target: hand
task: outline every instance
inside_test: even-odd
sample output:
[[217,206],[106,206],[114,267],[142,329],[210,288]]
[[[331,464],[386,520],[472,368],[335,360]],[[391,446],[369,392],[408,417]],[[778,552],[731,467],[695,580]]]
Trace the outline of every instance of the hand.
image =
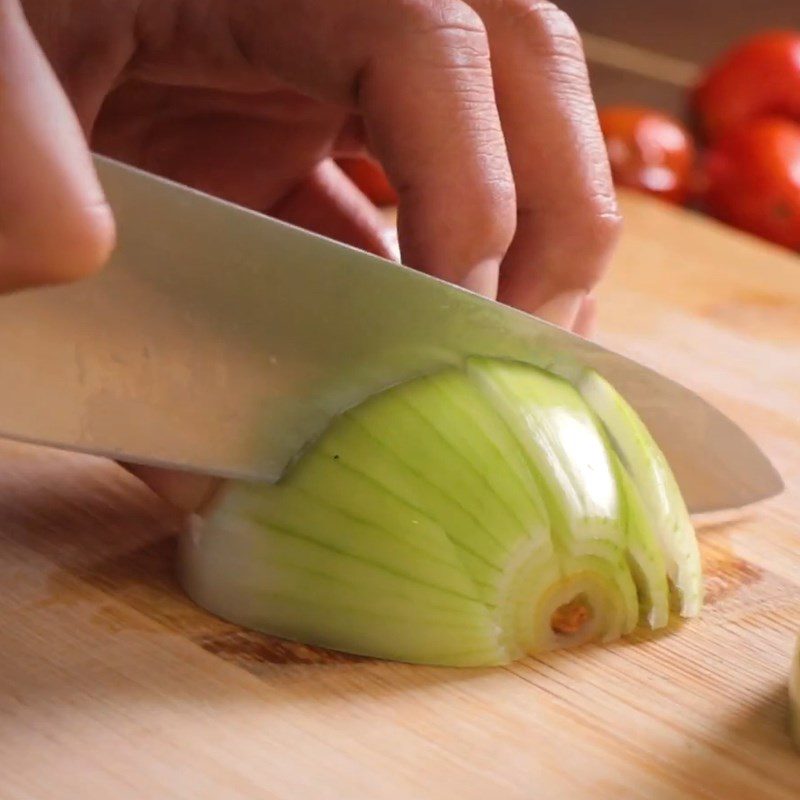
[[95,149],[234,201],[385,254],[390,252],[378,213],[334,165],[330,157],[368,148],[381,160],[399,194],[398,229],[403,262],[568,326],[586,325],[592,310],[590,291],[605,269],[620,224],[578,35],[568,17],[550,3],[533,0],[175,0],[23,0],[24,17],[16,0],[0,0],[0,159],[5,175],[0,187],[0,289],[79,278],[101,267],[113,245],[113,222],[94,175],[84,136]]

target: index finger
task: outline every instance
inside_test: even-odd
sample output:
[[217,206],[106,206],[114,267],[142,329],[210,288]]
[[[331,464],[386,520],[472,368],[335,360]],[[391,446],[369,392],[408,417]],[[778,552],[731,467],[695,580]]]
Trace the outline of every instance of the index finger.
[[500,296],[503,301],[571,327],[587,295],[606,268],[616,240],[620,222],[608,162],[589,83],[580,37],[570,18],[550,2],[542,0],[470,0],[483,13],[494,57],[495,84],[517,188],[518,224],[514,240],[502,266]]
[[450,2],[438,5],[421,2],[380,45],[376,56],[358,78],[358,100],[372,147],[383,163],[399,194],[398,231],[404,262],[488,296],[496,296],[499,267],[515,231],[516,205],[513,180],[494,93],[488,40],[481,19],[464,3]]
[[490,295],[495,295],[499,264],[511,240],[516,223],[516,203],[512,176],[495,99],[487,35],[480,17],[462,0],[332,0],[265,0],[252,4],[226,3],[202,4],[202,15],[194,5],[176,1],[150,4],[151,13],[139,13],[139,48],[130,65],[136,75],[151,80],[246,91],[275,90],[275,77],[309,96],[353,109],[363,115],[371,146],[383,163],[399,193],[398,233],[405,263]]

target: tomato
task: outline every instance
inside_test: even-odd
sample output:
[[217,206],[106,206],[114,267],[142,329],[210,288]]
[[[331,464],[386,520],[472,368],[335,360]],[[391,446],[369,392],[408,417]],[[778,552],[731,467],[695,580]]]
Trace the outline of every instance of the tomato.
[[600,110],[600,122],[608,153],[615,184],[641,190],[671,202],[682,203],[687,199],[690,191],[695,157],[695,150],[691,135],[680,122],[665,114],[651,109],[633,106],[611,106]]
[[713,141],[729,133],[744,122],[764,116],[784,116],[800,121],[800,31],[773,31],[759,34],[745,40],[722,56],[706,73],[694,91],[693,105],[702,129],[709,140]]
[[747,123],[713,145],[706,154],[704,200],[709,211],[722,220],[774,242],[796,250],[800,250],[800,123],[778,118],[764,118]]
[[381,165],[377,162],[366,157],[343,157],[336,160],[338,165],[361,191],[378,207],[396,205],[398,200],[396,192],[389,181]]

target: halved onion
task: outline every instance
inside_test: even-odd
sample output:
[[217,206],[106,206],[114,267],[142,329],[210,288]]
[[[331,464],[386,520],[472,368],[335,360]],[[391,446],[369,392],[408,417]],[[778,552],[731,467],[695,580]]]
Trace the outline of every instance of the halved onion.
[[670,599],[683,616],[696,615],[701,603],[701,576],[696,542],[686,509],[666,461],[632,409],[597,374],[584,374],[577,388],[561,377],[525,364],[473,358],[464,365],[391,388],[334,419],[319,440],[305,450],[277,485],[233,483],[207,520],[198,520],[182,546],[182,572],[185,589],[199,604],[234,622],[284,637],[364,655],[420,663],[465,666],[505,663],[528,653],[614,639],[632,631],[639,622],[661,628],[668,620]]

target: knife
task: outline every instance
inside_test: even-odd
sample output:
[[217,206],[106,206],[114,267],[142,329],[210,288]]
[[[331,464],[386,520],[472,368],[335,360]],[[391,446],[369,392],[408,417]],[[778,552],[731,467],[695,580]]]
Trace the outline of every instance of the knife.
[[573,378],[588,365],[607,377],[643,417],[672,466],[690,509],[695,513],[742,506],[778,493],[784,484],[761,450],[740,428],[693,392],[633,361],[536,318],[418,272],[96,155],[95,165],[118,223],[118,245],[105,271],[78,284],[27,291],[0,298],[0,436],[133,462],[246,479],[276,481],[294,455],[337,414],[377,391],[417,375],[459,363],[468,355],[494,356],[530,362]]

